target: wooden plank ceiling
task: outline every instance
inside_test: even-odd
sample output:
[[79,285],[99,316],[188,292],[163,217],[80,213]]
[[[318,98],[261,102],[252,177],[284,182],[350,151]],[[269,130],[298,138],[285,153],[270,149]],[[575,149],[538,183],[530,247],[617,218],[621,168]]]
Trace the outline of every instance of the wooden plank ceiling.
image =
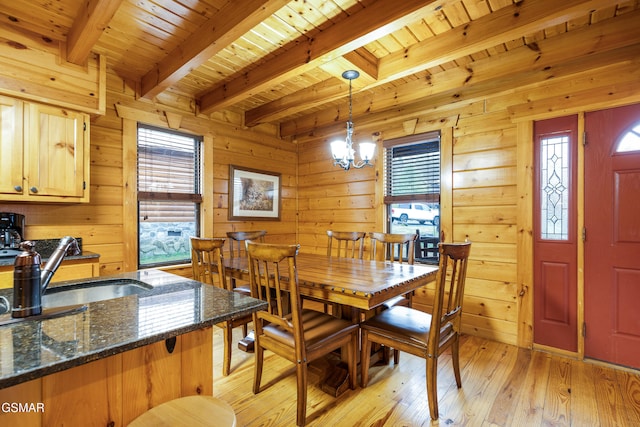
[[361,77],[354,81],[354,120],[381,117],[420,102],[421,107],[440,107],[463,97],[472,98],[499,91],[507,80],[511,86],[523,85],[556,75],[590,68],[610,57],[638,54],[638,2],[601,0],[284,0],[21,0],[1,3],[0,16],[3,24],[60,42],[68,61],[81,64],[93,52],[106,56],[108,67],[124,78],[137,82],[142,98],[153,99],[163,94],[175,94],[195,99],[201,114],[228,109],[243,113],[247,127],[262,123],[278,123],[283,138],[312,131],[346,121],[348,84],[340,75],[347,69],[359,70]]

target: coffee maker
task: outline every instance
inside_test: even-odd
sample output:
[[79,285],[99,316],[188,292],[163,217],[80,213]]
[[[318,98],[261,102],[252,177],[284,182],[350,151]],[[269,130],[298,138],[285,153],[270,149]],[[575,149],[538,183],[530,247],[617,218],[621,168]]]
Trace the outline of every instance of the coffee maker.
[[20,253],[19,245],[22,241],[24,228],[24,215],[13,213],[8,213],[4,212],[0,214],[0,257],[14,257]]

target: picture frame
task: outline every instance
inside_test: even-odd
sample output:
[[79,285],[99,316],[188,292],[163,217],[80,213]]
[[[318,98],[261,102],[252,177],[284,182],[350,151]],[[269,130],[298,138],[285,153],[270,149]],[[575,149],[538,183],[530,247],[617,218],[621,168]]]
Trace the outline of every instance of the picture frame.
[[229,220],[280,220],[281,202],[281,175],[277,173],[230,165],[229,176]]

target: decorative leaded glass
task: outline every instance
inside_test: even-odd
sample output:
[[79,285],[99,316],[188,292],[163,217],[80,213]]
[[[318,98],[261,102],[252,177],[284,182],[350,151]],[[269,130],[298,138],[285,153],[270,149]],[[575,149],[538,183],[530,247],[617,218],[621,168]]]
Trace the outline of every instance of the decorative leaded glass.
[[640,124],[638,124],[625,134],[621,139],[617,147],[616,152],[620,153],[627,152],[636,151],[640,151]]
[[542,139],[540,147],[541,179],[540,185],[541,193],[540,197],[541,203],[541,238],[551,240],[568,240],[569,218],[569,201],[570,175],[569,167],[570,163],[569,154],[569,135],[563,135]]

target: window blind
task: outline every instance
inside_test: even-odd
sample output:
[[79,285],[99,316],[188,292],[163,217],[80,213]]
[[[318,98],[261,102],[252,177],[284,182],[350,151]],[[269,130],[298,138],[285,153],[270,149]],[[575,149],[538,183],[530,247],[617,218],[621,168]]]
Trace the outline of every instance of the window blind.
[[191,135],[140,125],[138,131],[138,197],[140,213],[140,218],[146,221],[173,221],[194,220],[194,203],[200,203],[202,199],[200,192],[200,148],[201,140],[197,137]]
[[385,204],[411,201],[433,203],[439,203],[440,199],[440,138],[431,136],[429,140],[422,142],[413,142],[402,144],[395,144],[391,141],[385,142]]

